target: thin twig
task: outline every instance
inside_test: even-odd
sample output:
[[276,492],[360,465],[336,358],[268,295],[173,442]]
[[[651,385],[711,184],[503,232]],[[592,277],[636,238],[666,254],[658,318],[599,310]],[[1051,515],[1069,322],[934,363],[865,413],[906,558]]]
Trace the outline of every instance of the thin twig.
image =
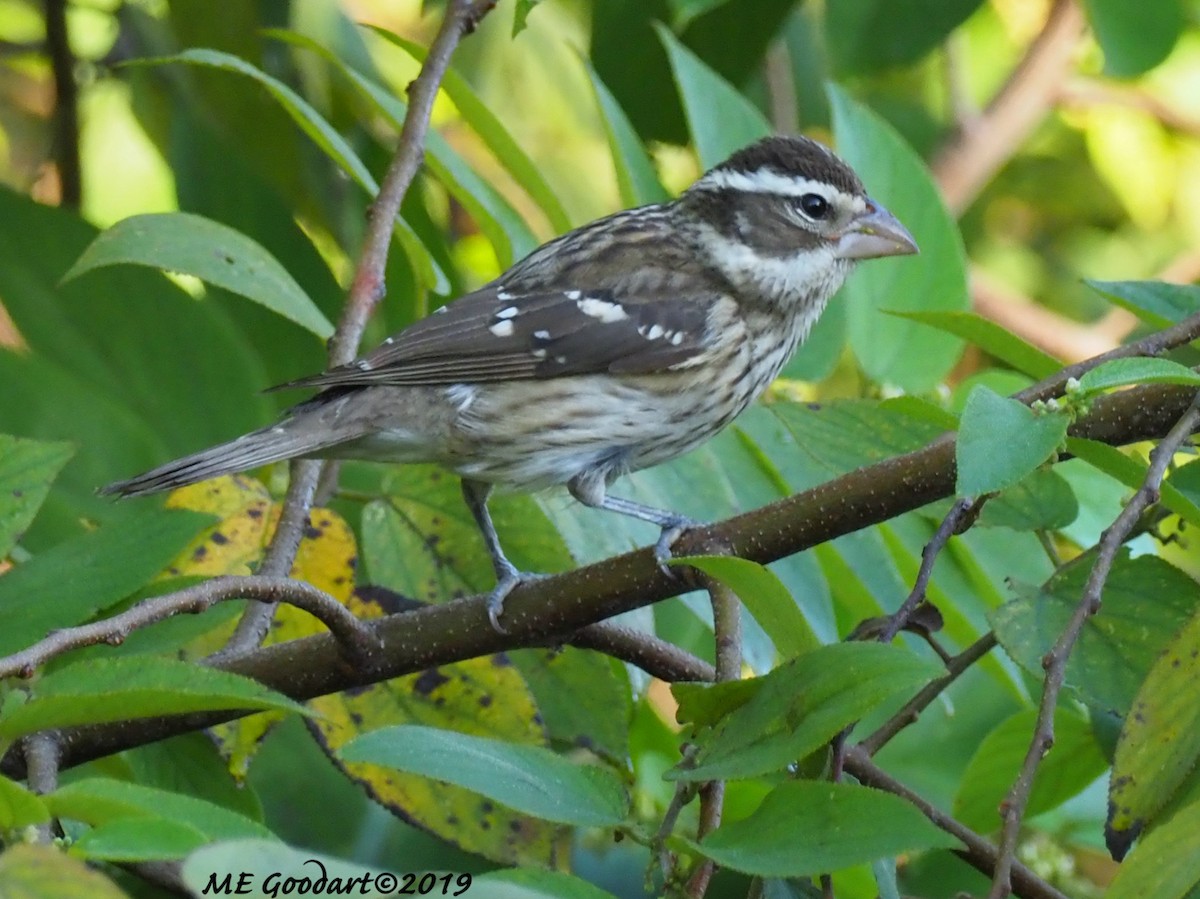
[[[900,797],[911,803],[935,826],[960,840],[965,848],[954,851],[975,869],[987,874],[993,872],[998,850],[985,838],[962,824],[892,777],[874,763],[868,754],[859,747],[853,747],[847,752],[846,769],[864,785],[879,789]],[[1048,884],[1019,862],[1014,862],[1012,869],[1012,885],[1014,893],[1023,899],[1069,899],[1064,894]]]
[[1043,29],[1030,45],[1021,61],[981,115],[968,127],[959,131],[954,140],[943,148],[933,166],[934,174],[947,204],[956,214],[966,209],[993,175],[1003,166],[1052,107],[1079,40],[1083,33],[1085,19],[1075,0],[1055,0]]
[[[27,769],[27,779],[30,790],[39,795],[46,795],[54,792],[58,786],[61,755],[61,743],[59,733],[52,731],[44,731],[26,736],[21,742]],[[47,844],[51,843],[55,838],[53,821],[37,826],[37,842]]]
[[[421,165],[433,104],[457,45],[495,5],[495,0],[452,0],[418,75],[409,88],[409,103],[395,153],[372,206],[355,274],[337,327],[329,343],[328,361],[331,368],[349,363],[356,356],[369,316],[385,293],[385,269],[394,228],[401,204]],[[277,529],[260,571],[267,576],[284,576],[290,572],[321,477],[323,462],[297,459],[290,467],[291,482]],[[247,610],[227,645],[215,658],[224,658],[244,652],[262,643],[275,610],[267,605]]]
[[1087,620],[1100,609],[1103,588],[1118,552],[1148,507],[1158,502],[1161,484],[1174,455],[1200,424],[1200,392],[1189,408],[1151,453],[1151,462],[1141,486],[1101,536],[1093,565],[1079,601],[1068,623],[1051,650],[1042,660],[1045,678],[1034,734],[1017,779],[1000,807],[1003,823],[999,856],[995,869],[989,899],[1001,899],[1008,895],[1020,830],[1035,774],[1042,758],[1051,748],[1054,738],[1053,718],[1070,654]]
[[[257,572],[259,576],[271,578],[287,577],[290,573],[305,531],[310,523],[310,510],[323,465],[320,460],[298,459],[289,464],[290,480],[276,528]],[[267,634],[276,610],[275,604],[255,604],[246,610],[223,648],[209,657],[209,663],[215,663],[260,645]]]
[[939,526],[933,537],[923,549],[921,564],[911,592],[895,613],[890,616],[877,641],[889,644],[907,623],[913,611],[926,597],[926,593],[936,559],[952,536],[963,533],[973,519],[971,515],[977,502],[974,498],[966,497],[956,501]]
[[28,677],[52,659],[73,649],[105,643],[118,646],[135,630],[180,614],[204,612],[220,602],[236,599],[246,599],[272,604],[283,602],[306,611],[323,622],[338,642],[346,659],[362,663],[379,651],[379,641],[367,623],[361,621],[345,606],[332,596],[302,581],[279,577],[249,576],[221,576],[170,594],[148,599],[117,615],[87,624],[54,631],[37,643],[0,660],[0,678],[15,676]]
[[[706,584],[713,612],[716,667],[716,675],[719,682],[740,680],[743,658],[741,616],[741,602],[728,586],[713,578],[706,578]],[[704,783],[700,788],[700,806],[697,839],[701,839],[719,826],[722,818],[725,783],[718,780]],[[702,899],[716,871],[716,863],[710,859],[702,859],[690,875],[683,893],[691,899]]]
[[712,665],[669,642],[629,627],[611,622],[601,622],[580,629],[568,641],[571,645],[600,652],[636,666],[652,676],[669,683],[684,681],[713,682],[716,678],[716,670]]
[[947,663],[947,672],[926,685],[903,707],[877,729],[856,745],[871,756],[876,753],[902,730],[917,720],[921,712],[940,696],[956,679],[998,644],[993,632],[989,632]]
[[75,59],[70,46],[67,22],[67,0],[45,0],[46,51],[49,55],[55,88],[55,105],[53,118],[54,136],[54,151],[59,180],[61,205],[78,210],[82,201],[82,181],[79,144],[80,138],[78,111],[78,88],[75,78]]

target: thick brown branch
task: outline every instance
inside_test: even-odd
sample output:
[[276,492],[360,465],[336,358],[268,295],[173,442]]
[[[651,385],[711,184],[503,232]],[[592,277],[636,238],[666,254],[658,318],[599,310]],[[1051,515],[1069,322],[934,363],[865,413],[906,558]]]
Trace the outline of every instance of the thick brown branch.
[[[475,597],[379,619],[368,624],[385,646],[367,665],[350,669],[341,660],[336,641],[326,634],[254,650],[226,661],[221,667],[256,679],[298,700],[368,685],[427,668],[570,635],[588,624],[674,596],[694,587],[662,572],[648,548],[523,586],[508,598],[505,611],[506,635],[497,634],[488,624],[485,597]],[[743,515],[683,534],[674,549],[687,556],[715,543],[727,546],[731,554],[766,563],[908,512],[953,493],[955,478],[953,437],[946,435],[920,450],[851,472],[820,486]],[[1072,428],[1073,435],[1116,445],[1162,437],[1190,406],[1193,392],[1176,386],[1154,385],[1135,388],[1096,400],[1090,414]],[[65,735],[63,767],[243,715],[230,711],[115,723],[74,729]],[[0,770],[12,776],[23,776],[24,764],[19,753],[9,753],[0,764]]]

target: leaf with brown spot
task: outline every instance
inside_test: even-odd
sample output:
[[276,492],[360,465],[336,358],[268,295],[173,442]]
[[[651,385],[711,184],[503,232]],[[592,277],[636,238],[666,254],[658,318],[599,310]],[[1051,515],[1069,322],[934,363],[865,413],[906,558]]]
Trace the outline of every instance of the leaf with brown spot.
[[[324,717],[310,722],[310,727],[329,756],[376,800],[402,818],[462,848],[506,864],[553,864],[561,857],[562,828],[506,810],[469,791],[375,765],[340,763],[334,752],[360,734],[397,724],[421,724],[525,744],[545,745],[546,741],[530,691],[516,668],[484,657],[417,673],[364,689],[313,699],[308,705]],[[377,603],[361,601],[356,594],[348,604],[359,617],[372,618],[383,614]]]
[[1151,668],[1136,697],[1118,739],[1109,794],[1110,807],[1106,830],[1106,841],[1114,856],[1120,859],[1138,833],[1150,822],[1177,793],[1200,759],[1200,705],[1196,701],[1195,685],[1200,678],[1200,616],[1199,612],[1190,619]]

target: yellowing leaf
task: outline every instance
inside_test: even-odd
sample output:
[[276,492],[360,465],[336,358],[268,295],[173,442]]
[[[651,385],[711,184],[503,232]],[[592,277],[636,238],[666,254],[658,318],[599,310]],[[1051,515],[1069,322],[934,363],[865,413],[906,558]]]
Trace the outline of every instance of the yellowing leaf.
[[[311,722],[311,728],[330,755],[356,736],[395,724],[422,724],[524,744],[545,745],[545,739],[532,696],[517,670],[501,655],[436,668],[364,689],[311,700],[310,706],[324,717]],[[340,764],[348,775],[362,785],[374,799],[409,821],[465,849],[506,864],[550,864],[557,857],[556,846],[563,832],[556,826],[515,813],[469,791],[371,764]],[[388,595],[374,590],[370,601],[355,595],[348,605],[362,618],[376,617],[396,609],[382,607]]]

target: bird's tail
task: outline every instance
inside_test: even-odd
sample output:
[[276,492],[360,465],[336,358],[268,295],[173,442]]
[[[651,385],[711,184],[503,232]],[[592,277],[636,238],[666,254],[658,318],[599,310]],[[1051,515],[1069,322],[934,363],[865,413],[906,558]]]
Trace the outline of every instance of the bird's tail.
[[100,489],[101,495],[138,496],[178,488],[223,475],[241,472],[276,461],[319,453],[335,442],[319,436],[320,430],[299,422],[299,418],[289,418],[275,425],[254,431],[236,439],[172,461],[130,479],[116,482]]

